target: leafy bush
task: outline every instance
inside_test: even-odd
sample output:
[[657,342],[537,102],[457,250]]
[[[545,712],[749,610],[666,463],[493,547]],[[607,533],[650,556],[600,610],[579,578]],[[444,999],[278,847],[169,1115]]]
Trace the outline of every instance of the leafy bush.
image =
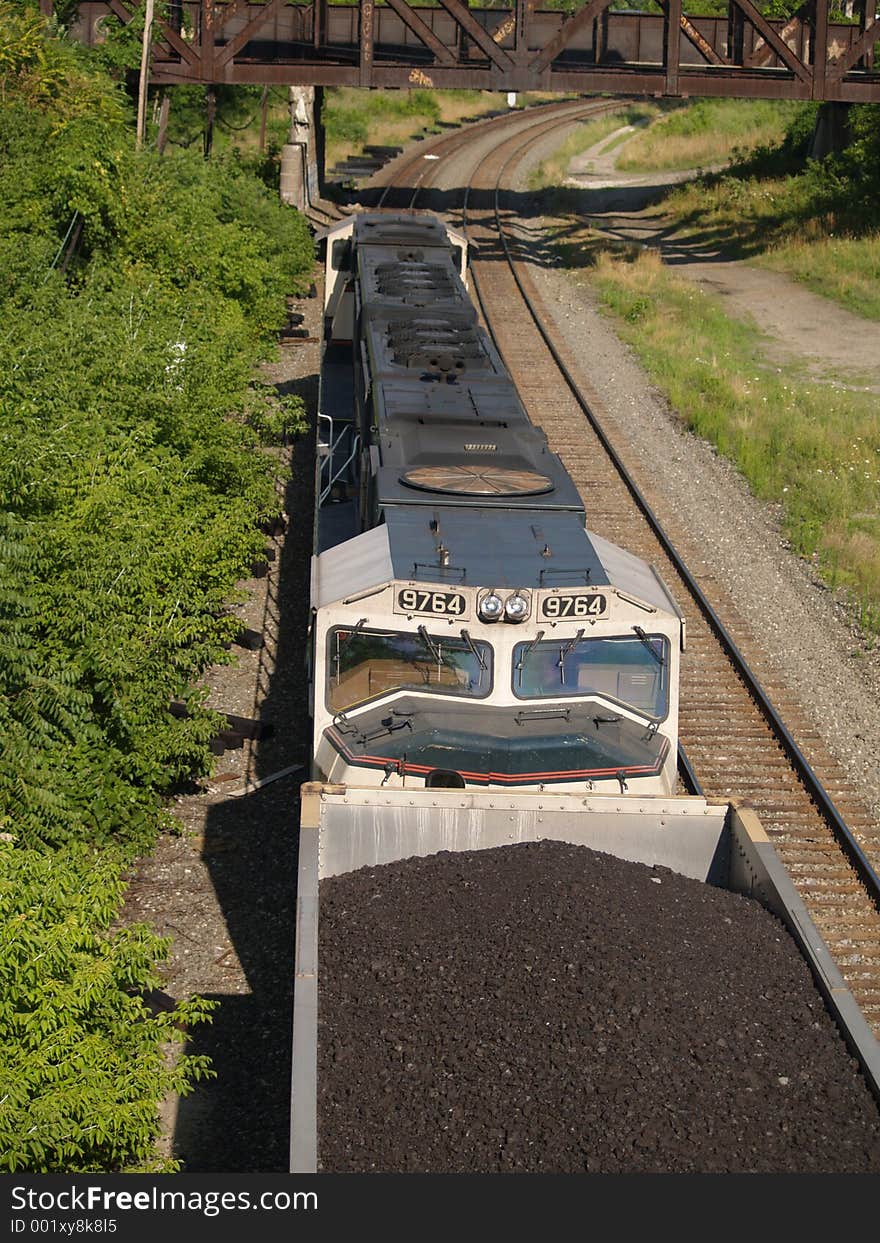
[[667,114],[626,145],[618,164],[621,169],[651,170],[702,167],[735,159],[744,151],[779,141],[789,119],[799,106],[786,101],[722,99],[691,100],[686,106],[665,104]]
[[[301,412],[252,380],[286,316],[285,296],[311,273],[312,246],[304,219],[278,202],[234,156],[210,163],[186,152],[166,159],[135,149],[127,97],[85,51],[49,35],[29,6],[0,0],[0,734],[0,1042],[0,1165],[33,1171],[141,1169],[150,1164],[160,1097],[208,1072],[204,1059],[168,1059],[168,1043],[185,1039],[180,1025],[203,1020],[210,1006],[194,1000],[153,1016],[142,996],[157,985],[165,943],[141,927],[109,932],[124,891],[123,872],[163,822],[162,797],[180,778],[208,769],[216,716],[204,708],[198,682],[207,665],[222,659],[238,625],[227,609],[236,587],[264,546],[258,524],[276,510],[277,457],[263,447],[301,425]],[[187,701],[187,716],[171,715],[172,699]]]
[[856,233],[877,229],[878,223],[878,203],[880,199],[880,105],[855,105],[849,110],[848,125],[851,140],[843,152],[831,156],[822,162],[811,161],[804,176],[819,211],[833,212],[839,229]]
[[0,1168],[10,1171],[47,1172],[162,1168],[153,1156],[157,1100],[170,1091],[187,1094],[193,1081],[210,1073],[206,1057],[183,1054],[170,1059],[168,1049],[185,1043],[185,1026],[209,1019],[214,1003],[193,999],[153,1015],[148,1005],[149,993],[161,985],[154,963],[167,954],[167,944],[141,925],[110,933],[108,929],[124,886],[118,875],[119,863],[79,849],[54,858],[0,842],[0,1028],[5,1032],[0,1065]]
[[346,142],[363,144],[367,142],[369,131],[364,117],[357,112],[326,108],[323,114],[323,120],[327,139],[333,142]]
[[[123,126],[100,151],[79,119],[55,132],[51,112],[33,114],[15,101],[0,112],[0,203],[5,209],[0,254],[9,258],[1,283],[5,347],[0,354],[0,494],[29,551],[18,562],[16,594],[33,601],[28,639],[35,658],[65,690],[68,717],[47,724],[33,772],[55,771],[48,791],[37,781],[25,792],[15,774],[22,771],[22,752],[0,758],[0,787],[13,795],[19,836],[32,845],[119,835],[140,843],[156,817],[156,796],[185,774],[206,768],[214,717],[197,707],[183,720],[168,714],[170,699],[193,696],[190,687],[207,663],[223,658],[234,624],[224,609],[232,589],[262,548],[258,525],[275,505],[274,460],[259,452],[259,428],[276,433],[279,414],[265,394],[249,392],[254,366],[285,318],[284,295],[311,264],[311,243],[302,218],[282,206],[232,158],[214,163],[186,153],[168,160],[135,151]],[[71,222],[82,221],[82,251],[63,279],[56,262]],[[297,412],[287,409],[285,431],[297,426]]]

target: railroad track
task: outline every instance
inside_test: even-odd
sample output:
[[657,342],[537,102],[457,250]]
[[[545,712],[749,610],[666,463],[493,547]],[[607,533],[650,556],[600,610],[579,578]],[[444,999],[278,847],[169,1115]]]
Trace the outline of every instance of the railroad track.
[[[564,104],[483,123],[420,146],[416,154],[401,156],[373,179],[375,206],[412,206],[431,195],[443,158],[468,145],[474,165],[459,213],[471,243],[471,265],[484,315],[534,422],[542,426],[585,500],[589,528],[656,565],[687,617],[688,647],[683,663],[680,724],[682,745],[705,794],[755,808],[782,861],[875,1034],[880,1033],[880,831],[793,697],[766,671],[767,661],[730,598],[715,582],[704,582],[686,566],[700,561],[693,534],[659,522],[664,502],[651,481],[639,481],[623,446],[615,444],[599,420],[578,360],[535,328],[553,321],[530,277],[528,253],[516,235],[515,219],[504,210],[504,180],[535,146],[557,130],[615,107],[611,102]],[[424,204],[457,218],[446,194]],[[442,157],[426,162],[426,153]]]
[[[414,151],[405,151],[374,176],[362,194],[365,205],[398,209],[415,206],[419,196],[434,189],[437,177],[437,162],[465,147],[479,151],[484,144],[490,151],[499,142],[515,141],[524,134],[533,141],[556,130],[615,111],[620,107],[619,101],[580,100],[534,106],[528,109],[513,111],[500,117],[489,117],[438,138],[418,144]],[[449,204],[442,204],[436,210],[449,212]]]

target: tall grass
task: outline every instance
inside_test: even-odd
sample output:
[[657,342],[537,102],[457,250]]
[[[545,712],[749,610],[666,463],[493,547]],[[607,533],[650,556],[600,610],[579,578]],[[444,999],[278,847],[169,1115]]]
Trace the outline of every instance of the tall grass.
[[403,91],[367,91],[354,88],[337,88],[327,91],[322,116],[326,137],[326,157],[328,162],[340,159],[356,150],[360,151],[367,142],[389,145],[409,138],[417,128],[434,124],[440,119],[440,107],[435,93],[425,90]]
[[762,265],[786,273],[819,294],[833,299],[859,315],[880,321],[880,230],[872,235],[860,238],[830,236],[814,240],[807,235],[792,239],[765,252],[758,260]]
[[618,162],[620,170],[637,172],[702,168],[725,162],[737,152],[744,152],[781,140],[787,125],[798,105],[781,101],[721,99],[703,99],[659,119],[645,132],[628,143]]
[[727,317],[714,298],[665,270],[656,252],[641,253],[635,258],[599,256],[592,276],[603,304],[652,377],[687,423],[738,466],[757,497],[782,506],[785,532],[796,552],[817,562],[831,585],[846,588],[859,610],[863,625],[880,634],[880,402],[875,395],[843,392],[802,382],[792,373],[766,365],[760,333],[752,326]]
[[702,240],[717,243],[733,258],[747,258],[794,234],[821,238],[828,229],[828,222],[818,215],[809,188],[796,176],[781,176],[761,178],[742,178],[732,173],[702,178],[675,188],[664,198],[663,209],[684,234],[697,232]]
[[675,221],[682,235],[698,236],[702,243],[718,246],[733,258],[750,258],[769,268],[785,273],[818,293],[867,318],[880,320],[880,206],[874,231],[851,233],[839,210],[817,201],[813,181],[803,176],[741,178],[732,175],[702,180],[676,189],[664,200],[664,213]]
[[756,259],[766,266],[786,273],[865,318],[880,319],[880,106],[854,105],[848,115],[849,142],[845,149],[821,161],[806,158],[819,105],[796,104],[783,141],[757,150],[731,166],[724,175],[704,177],[667,195],[663,211],[684,235],[689,233],[724,250],[731,257]]

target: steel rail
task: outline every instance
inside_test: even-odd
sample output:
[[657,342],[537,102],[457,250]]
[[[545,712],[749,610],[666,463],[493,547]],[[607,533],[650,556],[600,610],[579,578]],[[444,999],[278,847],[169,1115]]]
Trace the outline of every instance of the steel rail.
[[[849,827],[722,621],[696,581],[684,560],[666,534],[661,523],[618,454],[597,417],[580,391],[575,380],[541,321],[517,271],[501,219],[500,201],[502,177],[510,165],[535,138],[529,136],[505,161],[498,173],[494,190],[494,210],[495,224],[508,265],[529,313],[568,387],[655,536],[684,582],[707,623],[782,747],[796,773],[858,875],[875,906],[880,910],[880,879]],[[471,276],[484,319],[500,353],[500,348],[492,330],[476,272],[472,269]],[[468,232],[467,213],[471,184],[465,190],[462,217],[466,237]]]
[[[461,131],[440,136],[431,146],[431,154],[438,149],[454,149],[461,144],[464,131],[470,137],[485,130],[499,127],[505,122],[518,120],[527,114],[552,112],[549,122],[550,127],[569,123],[573,120],[619,109],[625,104],[622,100],[596,102],[580,99],[537,103],[525,109],[512,110],[503,114],[485,117],[470,123]],[[403,173],[415,168],[425,158],[423,152],[405,159],[401,168],[393,170],[392,178],[383,188],[375,205],[378,210],[385,206],[387,197],[393,190],[402,188],[396,181]],[[408,206],[409,211],[413,209],[420,193],[426,188],[422,183],[431,170],[426,168],[415,178]],[[532,133],[549,118],[542,117],[538,123],[529,127]]]

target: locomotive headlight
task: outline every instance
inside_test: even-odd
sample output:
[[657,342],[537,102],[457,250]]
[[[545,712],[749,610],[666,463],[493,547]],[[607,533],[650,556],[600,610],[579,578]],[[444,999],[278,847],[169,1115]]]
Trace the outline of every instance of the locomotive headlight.
[[493,622],[498,620],[504,612],[504,603],[498,594],[493,591],[485,595],[480,601],[478,607],[478,612],[481,619],[487,622]]
[[511,622],[519,622],[525,619],[529,611],[529,603],[527,598],[518,592],[507,598],[504,608],[505,618]]

